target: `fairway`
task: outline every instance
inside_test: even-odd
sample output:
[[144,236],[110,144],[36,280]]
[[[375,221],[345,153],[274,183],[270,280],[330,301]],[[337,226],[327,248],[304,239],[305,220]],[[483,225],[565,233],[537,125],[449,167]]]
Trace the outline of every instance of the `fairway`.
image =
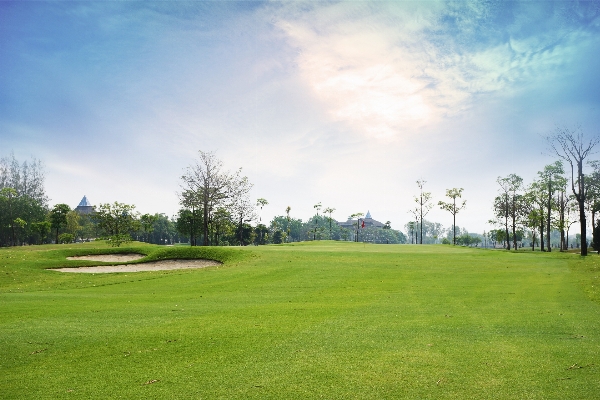
[[[124,249],[105,248],[99,243],[0,248],[0,399],[185,399],[312,398],[341,399],[594,399],[600,392],[600,306],[598,299],[598,255],[582,259],[575,254],[512,252],[434,245],[380,245],[325,241],[282,245],[236,248],[171,248],[135,243]],[[198,257],[212,258],[224,264],[200,269],[104,274],[65,274],[45,268],[95,265],[99,262],[65,259],[70,256],[116,252],[145,254],[148,261],[187,254],[188,249]]]

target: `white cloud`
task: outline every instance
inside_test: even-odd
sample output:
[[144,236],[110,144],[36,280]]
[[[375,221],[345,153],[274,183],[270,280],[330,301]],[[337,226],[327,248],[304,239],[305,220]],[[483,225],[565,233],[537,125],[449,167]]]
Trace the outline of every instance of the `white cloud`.
[[[444,32],[438,23],[446,11],[457,17],[459,10],[446,10],[437,3],[425,11],[426,7],[414,9],[413,3],[402,3],[398,9],[370,8],[362,4],[344,3],[315,8],[309,12],[301,14],[290,13],[281,15],[278,25],[287,36],[290,46],[297,49],[297,60],[300,76],[318,101],[322,103],[331,120],[343,123],[365,136],[385,139],[411,137],[423,127],[431,127],[450,116],[455,116],[472,108],[474,99],[483,94],[509,96],[522,87],[540,81],[546,82],[554,77],[554,71],[566,65],[580,37],[576,32],[553,32],[531,38],[527,36],[484,46],[458,39],[449,32]],[[474,37],[482,22],[489,19],[489,10],[471,7],[458,23],[464,34]]]

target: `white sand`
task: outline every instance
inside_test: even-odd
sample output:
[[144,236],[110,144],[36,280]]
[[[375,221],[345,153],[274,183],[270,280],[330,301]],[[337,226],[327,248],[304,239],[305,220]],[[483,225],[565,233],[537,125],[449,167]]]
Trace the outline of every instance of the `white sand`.
[[81,256],[67,257],[68,260],[88,260],[92,261],[113,262],[127,262],[136,260],[140,259],[144,257],[144,255],[135,253],[130,253],[128,254],[119,254],[97,255]]
[[[211,260],[198,259],[194,260],[166,260],[135,264],[121,265],[107,265],[84,267],[51,269],[54,271],[77,273],[103,273],[126,272],[154,271],[184,269],[193,269],[211,266],[221,265],[222,263]],[[105,261],[103,260],[94,259],[98,261]],[[123,261],[121,258],[117,261]],[[114,259],[109,261],[115,261]]]

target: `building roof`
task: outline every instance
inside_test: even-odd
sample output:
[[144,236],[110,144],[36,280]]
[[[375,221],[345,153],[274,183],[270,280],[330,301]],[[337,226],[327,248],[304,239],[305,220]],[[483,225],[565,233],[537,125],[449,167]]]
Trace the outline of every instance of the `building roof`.
[[92,206],[89,202],[86,196],[84,194],[84,196],[80,202],[78,206],[79,207],[90,207]]
[[[386,225],[382,223],[373,219],[370,213],[370,211],[368,211],[365,217],[360,219],[361,222],[364,222],[366,228],[367,227],[373,227],[382,228]],[[342,227],[351,227],[356,226],[357,220],[355,219],[347,218],[349,219],[345,222],[338,222],[338,225]]]

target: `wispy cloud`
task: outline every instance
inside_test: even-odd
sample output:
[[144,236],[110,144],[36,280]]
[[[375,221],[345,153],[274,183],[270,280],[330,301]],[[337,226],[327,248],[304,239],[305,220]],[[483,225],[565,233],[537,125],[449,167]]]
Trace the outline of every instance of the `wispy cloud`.
[[[555,78],[554,71],[568,66],[570,57],[589,36],[576,30],[554,29],[550,32],[530,31],[529,35],[523,32],[525,23],[522,18],[513,24],[516,37],[512,37],[509,29],[499,32],[494,24],[498,8],[473,4],[456,9],[441,3],[428,2],[428,7],[415,7],[414,3],[400,3],[395,7],[373,9],[361,3],[347,3],[316,7],[311,12],[289,13],[281,16],[278,25],[288,38],[290,45],[296,48],[300,75],[315,96],[325,106],[333,120],[343,122],[358,132],[371,137],[386,138],[403,137],[424,126],[430,126],[450,116],[459,114],[471,108],[474,101],[482,95],[499,93],[508,97],[522,85]],[[483,43],[477,33],[491,30]]]

